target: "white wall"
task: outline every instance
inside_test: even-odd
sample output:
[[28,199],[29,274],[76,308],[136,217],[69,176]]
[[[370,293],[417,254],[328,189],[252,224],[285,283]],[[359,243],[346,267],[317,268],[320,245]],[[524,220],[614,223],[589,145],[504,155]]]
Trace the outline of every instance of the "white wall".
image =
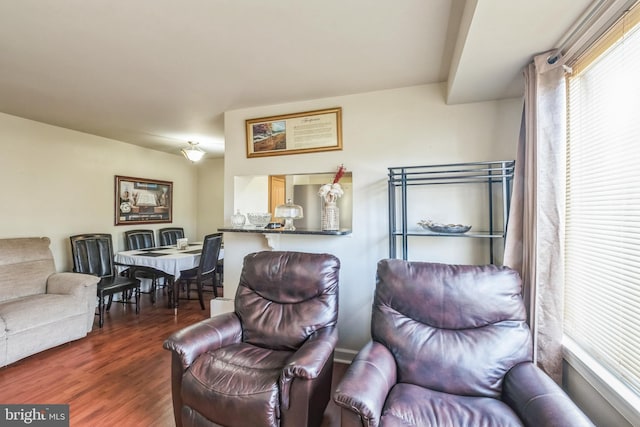
[[213,159],[204,159],[197,164],[197,227],[196,232],[193,238],[199,241],[207,234],[216,233],[218,228],[224,225],[224,158],[215,158]]
[[[124,249],[123,231],[140,227],[140,225],[114,226],[114,175],[120,175],[173,181],[173,225],[185,227],[185,232],[190,239],[202,238],[197,233],[197,174],[195,166],[181,156],[150,150],[121,142],[53,126],[0,113],[0,173],[2,208],[0,212],[0,237],[48,236],[51,240],[51,247],[58,271],[68,271],[72,269],[69,240],[69,235],[94,232],[112,233],[116,252]],[[156,229],[169,224],[152,224],[141,227]],[[221,185],[216,192],[221,192]]]
[[[335,171],[342,162],[353,175],[353,232],[351,236],[280,236],[279,249],[333,253],[341,259],[340,306],[339,321],[340,341],[338,346],[344,354],[358,350],[369,338],[370,310],[374,286],[377,260],[388,257],[387,167],[474,161],[514,159],[523,103],[518,99],[450,106],[445,104],[442,85],[434,84],[293,103],[230,111],[225,114],[225,219],[228,224],[234,208],[234,176],[328,172]],[[245,119],[313,110],[338,106],[343,108],[343,151],[251,158],[246,158]],[[237,286],[243,256],[253,251],[269,249],[262,234],[225,233],[225,295],[234,295]],[[457,250],[451,242],[443,243],[431,240],[429,249],[421,252],[426,259],[436,258],[442,254],[459,262],[471,262],[466,258],[455,259]]]

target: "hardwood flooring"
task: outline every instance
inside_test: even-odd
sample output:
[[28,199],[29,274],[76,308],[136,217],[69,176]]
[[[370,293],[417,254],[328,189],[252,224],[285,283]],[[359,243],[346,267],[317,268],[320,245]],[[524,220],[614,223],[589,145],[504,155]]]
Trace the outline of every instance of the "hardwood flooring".
[[[114,303],[102,329],[97,329],[97,317],[93,331],[87,337],[37,354],[0,369],[0,404],[70,404],[70,425],[75,427],[122,426],[162,427],[174,425],[170,386],[170,352],[162,348],[162,343],[171,333],[188,325],[209,317],[209,300],[212,294],[205,294],[206,309],[201,311],[197,299],[181,300],[178,315],[174,317],[173,310],[167,308],[167,296],[158,291],[156,305],[151,304],[149,295],[141,295],[141,313],[136,315],[133,306]],[[334,403],[330,401],[323,419],[322,427],[338,427],[340,423],[340,413]],[[347,365],[335,364],[333,385],[335,386],[345,371]]]

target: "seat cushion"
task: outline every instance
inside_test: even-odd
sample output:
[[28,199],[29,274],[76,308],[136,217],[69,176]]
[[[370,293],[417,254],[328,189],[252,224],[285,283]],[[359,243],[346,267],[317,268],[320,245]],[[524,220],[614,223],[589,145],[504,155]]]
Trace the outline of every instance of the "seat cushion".
[[86,316],[86,305],[79,299],[70,295],[52,294],[39,294],[0,303],[0,316],[4,321],[7,335],[11,335],[19,333],[26,330],[39,327],[53,323],[65,318],[82,315]]
[[408,426],[425,427],[491,427],[496,426],[507,427],[524,426],[515,413],[503,402],[495,398],[462,396],[435,391],[411,384],[399,383],[394,386],[388,396],[382,413],[381,422],[382,427]]
[[278,426],[280,417],[279,408],[279,379],[282,369],[291,355],[291,351],[276,351],[262,348],[246,343],[237,343],[199,356],[184,375],[182,386],[183,405],[190,407],[215,423],[230,427],[243,427]]

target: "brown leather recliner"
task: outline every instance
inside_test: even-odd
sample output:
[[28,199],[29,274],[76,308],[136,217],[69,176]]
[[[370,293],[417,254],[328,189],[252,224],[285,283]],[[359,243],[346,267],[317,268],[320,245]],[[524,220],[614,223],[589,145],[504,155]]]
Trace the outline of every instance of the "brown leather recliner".
[[507,267],[450,265],[396,260],[383,260],[378,263],[377,278],[371,325],[372,340],[357,355],[334,393],[334,400],[341,408],[342,426],[405,426],[436,427],[529,426],[593,426],[589,420],[554,382],[532,363],[532,341],[521,296],[521,282],[517,273]]
[[175,333],[165,341],[164,348],[172,350],[172,393],[176,426],[220,426],[231,427],[290,426],[294,427],[319,426],[330,397],[334,350],[337,342],[339,260],[332,255],[274,251],[250,254],[245,257],[235,301],[235,312],[222,314],[195,324]]

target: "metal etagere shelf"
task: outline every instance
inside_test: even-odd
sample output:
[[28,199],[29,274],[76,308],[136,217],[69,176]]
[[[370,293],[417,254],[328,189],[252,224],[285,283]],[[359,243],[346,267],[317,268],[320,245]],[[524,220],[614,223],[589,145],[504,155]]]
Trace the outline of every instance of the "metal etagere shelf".
[[[407,261],[408,253],[408,241],[410,236],[473,238],[489,239],[490,262],[494,264],[494,239],[504,239],[506,234],[511,192],[512,181],[514,173],[515,161],[496,161],[401,167],[388,167],[389,222],[389,258],[397,258],[399,239],[402,259]],[[408,193],[411,186],[446,185],[449,184],[464,184],[485,185],[488,202],[488,229],[481,231],[472,231],[462,234],[438,233],[425,230],[409,230],[407,214]],[[501,227],[496,227],[494,218],[497,209],[501,210],[502,216]],[[496,191],[500,192],[501,197],[493,198]],[[493,206],[498,203],[502,206]]]

